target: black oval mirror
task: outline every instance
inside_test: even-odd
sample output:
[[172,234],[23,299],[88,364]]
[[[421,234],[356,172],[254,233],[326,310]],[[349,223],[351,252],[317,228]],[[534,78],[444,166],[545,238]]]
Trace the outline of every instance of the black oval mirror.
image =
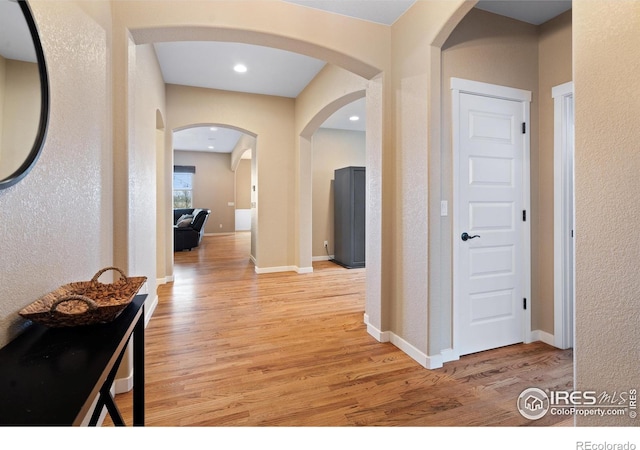
[[40,39],[36,25],[27,1],[0,0],[0,189],[10,187],[22,179],[32,169],[40,154],[46,134],[49,111],[49,91],[47,71]]

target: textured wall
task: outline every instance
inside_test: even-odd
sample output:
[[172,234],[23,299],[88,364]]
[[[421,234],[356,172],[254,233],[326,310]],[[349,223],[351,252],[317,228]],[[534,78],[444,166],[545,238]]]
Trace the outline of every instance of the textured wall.
[[553,87],[572,80],[572,43],[571,10],[560,16],[544,24],[539,27],[538,63],[539,84],[537,104],[538,104],[539,141],[538,152],[531,157],[537,161],[538,177],[537,192],[532,192],[532,201],[536,200],[538,213],[535,218],[537,229],[537,271],[536,290],[538,300],[532,309],[532,330],[539,329],[554,335],[554,103],[550,93]]
[[[135,50],[135,66],[133,70],[135,74],[132,96],[132,107],[130,113],[128,156],[128,211],[115,210],[115,220],[127,217],[129,238],[128,247],[128,270],[132,276],[148,276],[147,287],[151,300],[156,296],[156,252],[164,253],[164,248],[156,248],[156,214],[168,205],[170,199],[166,199],[167,205],[157,205],[156,191],[157,187],[156,167],[157,155],[157,111],[165,112],[165,87],[155,53],[151,45],[136,45]],[[121,166],[116,170],[123,170]]]
[[334,173],[335,169],[350,166],[365,166],[366,162],[365,141],[365,132],[330,129],[321,128],[313,135],[313,174],[312,178],[313,206],[313,240],[312,253],[314,257],[326,257],[327,253],[324,247],[324,240],[328,241],[329,254],[333,254],[334,243],[333,186]]
[[235,209],[251,209],[251,161],[248,159],[241,159],[237,167],[235,174]]
[[294,137],[293,131],[294,109],[294,100],[289,98],[249,94],[173,85],[167,85],[167,129],[174,130],[188,125],[199,124],[230,125],[257,135],[257,143],[255,155],[258,178],[257,183],[258,213],[260,217],[257,257],[259,267],[270,267],[287,266],[291,264],[289,248],[291,244],[292,225],[289,219],[293,202],[293,159]]
[[[447,281],[442,290],[442,299],[446,299],[444,308],[446,312],[451,311],[452,290],[451,285],[452,244],[451,229],[453,225],[453,158],[451,137],[452,117],[451,77],[467,79],[531,91],[533,100],[537,98],[538,84],[538,30],[535,26],[477,9],[472,9],[450,35],[442,48],[443,138],[441,167],[442,185],[442,198],[449,201],[449,216],[442,218],[443,234],[448,242],[447,251],[442,254],[441,267],[442,275]],[[531,199],[535,200],[538,187],[537,168],[538,141],[537,137],[538,123],[538,104],[534,100],[531,104],[530,138],[531,160]],[[539,300],[537,293],[537,253],[539,238],[535,220],[531,223],[532,265],[532,313],[538,308]],[[537,217],[537,202],[532,201],[530,217]],[[443,344],[448,342],[443,337]],[[450,313],[448,319],[451,324]]]
[[110,117],[111,95],[108,45],[111,20],[109,3],[95,2],[88,7],[80,2],[36,2],[30,2],[40,31],[49,73],[51,92],[51,108],[49,130],[41,157],[29,175],[16,185],[0,192],[0,345],[6,344],[19,330],[23,322],[17,314],[20,309],[63,283],[90,279],[100,268],[112,264],[111,241],[112,220],[111,201],[112,186]]
[[[640,210],[640,164],[638,116],[640,109],[640,90],[637,83],[640,70],[640,1],[620,1],[612,2],[586,1],[574,2],[573,15],[575,115],[576,269],[575,350],[577,389],[614,392],[640,387],[640,322],[638,262],[640,258],[640,240],[636,239]],[[638,425],[637,420],[623,416],[578,418],[578,425]]]
[[[192,151],[174,151],[174,164],[179,165],[192,165],[196,167],[193,189],[194,208],[210,208],[211,213],[205,226],[205,233],[224,233],[235,232],[235,210],[234,206],[228,206],[228,202],[234,202],[235,188],[234,172],[230,170],[230,154]],[[248,186],[251,181],[246,181]]]
[[388,295],[394,300],[388,307],[389,329],[394,333],[423,354],[427,354],[429,329],[428,323],[429,267],[429,182],[428,178],[430,145],[429,122],[439,119],[440,110],[430,110],[430,95],[432,70],[431,45],[438,37],[440,31],[458,11],[463,1],[432,1],[426,2],[417,2],[392,26],[392,65],[391,78],[393,97],[389,99],[392,103],[393,116],[384,119],[394,125],[392,132],[385,138],[395,150],[386,154],[384,159],[385,177],[383,196],[392,206],[383,213],[384,236],[388,237],[388,246],[383,247],[383,258],[389,265],[384,278],[389,278],[389,292],[383,292],[383,297]]

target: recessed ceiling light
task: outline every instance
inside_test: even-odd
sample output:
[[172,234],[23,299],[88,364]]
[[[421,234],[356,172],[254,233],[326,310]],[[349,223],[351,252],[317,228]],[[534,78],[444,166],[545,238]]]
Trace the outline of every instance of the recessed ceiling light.
[[215,127],[210,127],[210,131],[216,131],[219,129]]
[[214,149],[214,146],[208,146],[208,149]]
[[352,121],[357,121],[359,120],[359,116],[354,116],[356,115],[349,117],[349,120]]
[[238,64],[234,66],[234,71],[238,72],[239,73],[243,73],[247,72],[247,67],[243,64]]

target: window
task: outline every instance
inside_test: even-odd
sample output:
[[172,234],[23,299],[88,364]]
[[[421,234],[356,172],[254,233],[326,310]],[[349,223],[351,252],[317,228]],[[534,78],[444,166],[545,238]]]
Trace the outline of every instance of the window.
[[195,166],[174,166],[173,181],[173,208],[193,208],[193,177],[195,173]]

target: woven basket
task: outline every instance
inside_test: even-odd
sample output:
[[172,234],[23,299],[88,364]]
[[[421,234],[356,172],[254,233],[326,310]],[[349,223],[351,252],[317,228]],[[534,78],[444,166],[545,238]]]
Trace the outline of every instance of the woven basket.
[[[23,317],[50,327],[72,327],[111,322],[126,308],[146,281],[147,277],[127,277],[122,270],[115,267],[107,267],[97,272],[90,281],[74,282],[64,285],[40,298],[20,311],[19,314]],[[97,280],[107,270],[114,270],[120,273],[121,278],[112,283],[103,283]]]

